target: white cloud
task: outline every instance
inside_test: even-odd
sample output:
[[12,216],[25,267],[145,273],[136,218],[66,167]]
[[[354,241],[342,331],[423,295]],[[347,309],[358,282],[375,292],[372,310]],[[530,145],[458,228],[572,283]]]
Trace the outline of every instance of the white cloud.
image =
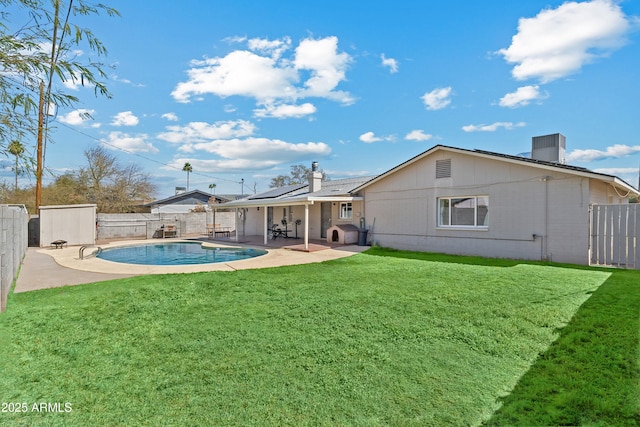
[[340,82],[346,78],[346,70],[352,58],[346,53],[338,53],[338,38],[333,36],[320,39],[304,39],[296,49],[293,64],[297,70],[309,70],[312,76],[304,83],[305,89],[299,92],[302,97],[312,96],[332,99],[348,105],[355,101],[348,93],[334,90]]
[[625,44],[625,34],[630,30],[631,25],[618,4],[612,0],[594,0],[585,2],[567,2],[555,9],[545,9],[533,18],[520,18],[518,26],[518,33],[513,36],[511,45],[507,48],[498,51],[508,63],[516,64],[511,72],[516,80],[535,78],[544,83],[578,72],[582,66],[608,54]]
[[640,145],[631,146],[620,144],[615,144],[615,145],[607,147],[605,151],[592,149],[577,149],[567,154],[567,162],[587,162],[611,158],[619,158],[638,153],[640,153]]
[[267,105],[262,108],[254,110],[254,117],[265,118],[269,117],[282,119],[287,118],[299,118],[313,114],[318,110],[312,103],[305,103],[301,105],[289,105],[285,104],[279,105]]
[[399,72],[398,71],[398,69],[399,65],[397,60],[392,58],[386,58],[384,54],[382,54],[381,57],[382,65],[386,67],[389,67],[389,70],[391,74]]
[[204,122],[192,122],[184,126],[166,126],[167,132],[160,133],[157,137],[168,142],[175,143],[189,144],[218,139],[227,139],[250,136],[255,132],[255,124],[244,120],[236,121],[221,121],[211,124]]
[[78,109],[68,113],[65,115],[58,116],[58,120],[63,123],[69,125],[75,126],[80,125],[91,119],[89,116],[95,114],[95,110],[91,109]]
[[162,113],[161,117],[169,121],[178,121],[178,117],[175,113],[171,112],[163,114]]
[[291,143],[276,139],[250,137],[250,138],[241,139],[217,140],[193,144],[192,148],[195,150],[215,154],[228,159],[272,160],[281,163],[286,163],[314,156],[325,156],[329,154],[331,150],[327,144],[320,142],[296,143]]
[[412,131],[408,133],[405,137],[406,140],[419,141],[425,141],[429,140],[433,138],[433,135],[429,134],[425,134],[423,130],[412,130]]
[[429,92],[425,93],[422,98],[428,110],[437,110],[442,109],[448,106],[451,102],[450,98],[452,91],[452,87],[448,87],[444,88],[437,88]]
[[232,36],[222,39],[226,42],[230,44],[239,43],[243,43],[247,41],[247,37],[245,36]]
[[[167,131],[159,134],[157,138],[179,145],[178,150],[183,153],[206,153],[207,160],[198,159],[195,155],[193,161],[189,160],[195,169],[197,164],[199,170],[210,172],[256,170],[268,168],[282,164],[288,164],[328,156],[332,149],[326,144],[322,142],[293,143],[275,139],[255,137],[256,126],[250,122],[242,120],[216,122],[212,124],[203,122],[192,122],[185,126],[166,126]],[[219,156],[217,160],[212,155]]]
[[[225,172],[267,169],[283,164],[289,164],[330,155],[331,149],[327,144],[321,142],[291,143],[275,139],[249,137],[242,139],[237,138],[224,140],[215,140],[187,145],[179,149],[184,152],[195,152],[199,151],[207,153],[209,158],[205,160],[196,158],[173,160],[172,165],[181,168],[185,161],[189,161],[195,169],[207,172]],[[218,155],[219,159],[211,159],[211,154]]]
[[360,135],[359,139],[363,142],[367,143],[371,143],[378,142],[383,140],[383,138],[377,137],[375,136],[374,132],[370,131]]
[[[290,58],[280,57],[288,50],[291,43],[290,39],[276,40],[250,39],[247,43],[250,50],[235,50],[225,56],[191,61],[191,68],[187,71],[188,81],[178,83],[172,94],[176,101],[186,103],[201,95],[212,94],[223,98],[234,95],[254,98],[259,105],[286,103],[307,97],[316,97],[330,99],[347,105],[354,102],[353,97],[346,92],[335,89],[346,77],[346,71],[352,58],[347,54],[338,52],[338,40],[335,36],[321,39],[306,39],[301,41]],[[309,75],[308,79],[302,80],[305,75]]]
[[110,77],[110,81],[111,80],[129,85],[135,87],[143,87],[146,85],[139,83],[135,83],[130,80],[131,79],[123,78],[121,77],[116,74],[112,74]]
[[273,58],[276,59],[280,58],[285,51],[291,48],[291,39],[288,37],[286,37],[281,40],[272,40],[256,38],[249,39],[247,43],[250,50],[262,53],[267,54]]
[[81,81],[72,79],[68,79],[64,81],[63,80],[62,84],[64,87],[70,90],[78,91],[82,86]]
[[135,126],[139,123],[139,119],[130,111],[124,111],[126,112],[121,112],[117,114],[113,117],[113,121],[111,123],[112,126]]
[[260,56],[248,51],[235,51],[222,58],[214,58],[191,62],[192,68],[187,72],[189,79],[177,85],[172,94],[176,101],[186,103],[190,102],[193,95],[213,94],[223,98],[236,95],[256,98],[261,101],[277,98],[295,97],[296,90],[293,85],[298,77],[296,71],[290,67],[279,67],[277,62],[273,58]]
[[281,163],[276,160],[231,159],[210,159],[186,158],[179,158],[174,160],[166,167],[162,169],[176,169],[181,170],[185,163],[189,162],[196,171],[212,173],[225,173],[242,172],[268,169],[276,166]]
[[462,127],[463,131],[468,132],[494,132],[501,128],[508,130],[526,126],[526,122],[511,123],[513,122],[498,122],[488,125],[480,124],[482,125],[467,125]]
[[526,86],[520,87],[514,92],[506,94],[499,102],[499,105],[503,107],[515,108],[528,105],[533,101],[547,98],[548,95],[540,93],[539,86],[535,85]]
[[160,150],[154,147],[152,143],[148,142],[148,135],[144,134],[141,134],[134,136],[121,132],[110,132],[106,139],[100,140],[109,148],[118,149],[133,153],[143,152],[150,153],[156,153]]
[[382,141],[386,141],[395,142],[397,139],[395,135],[389,135],[380,137],[375,135],[374,132],[369,131],[359,136],[360,141],[367,143],[372,143]]

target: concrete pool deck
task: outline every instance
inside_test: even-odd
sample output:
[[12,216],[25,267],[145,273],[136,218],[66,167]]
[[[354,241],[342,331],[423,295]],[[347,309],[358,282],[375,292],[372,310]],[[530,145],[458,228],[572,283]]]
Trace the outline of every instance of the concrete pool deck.
[[[319,262],[346,257],[367,250],[368,246],[357,246],[353,245],[332,247],[315,244],[314,250],[308,252],[291,249],[294,247],[266,247],[252,244],[214,241],[204,241],[203,244],[216,247],[251,247],[268,250],[267,254],[254,258],[229,262],[173,266],[151,266],[120,263],[103,260],[92,256],[84,259],[79,256],[80,246],[73,246],[60,249],[44,248],[28,248],[13,292],[17,293],[48,288],[96,282],[149,274],[162,274],[216,271],[231,271],[245,269],[265,268]],[[128,245],[183,241],[195,241],[188,239],[166,239],[162,241],[138,240],[122,241],[98,245],[104,249]],[[84,254],[90,254],[92,248],[87,248]]]

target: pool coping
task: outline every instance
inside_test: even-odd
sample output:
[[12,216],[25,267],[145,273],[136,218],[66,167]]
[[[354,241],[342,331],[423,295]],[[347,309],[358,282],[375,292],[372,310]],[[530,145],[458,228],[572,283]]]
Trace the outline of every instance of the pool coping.
[[[265,268],[318,262],[350,256],[368,249],[362,246],[345,246],[337,248],[329,248],[314,252],[305,252],[295,251],[284,248],[266,248],[255,245],[235,244],[216,242],[201,242],[204,246],[215,247],[253,248],[268,251],[265,255],[242,260],[213,263],[169,266],[157,265],[145,265],[131,264],[109,261],[92,256],[81,260],[79,254],[80,246],[73,246],[60,249],[41,248],[36,251],[51,256],[58,265],[71,269],[97,273],[132,275],[155,274],[184,273],[215,271],[233,271],[243,269]],[[105,249],[125,246],[154,244],[148,240],[130,240],[114,242],[102,245],[95,245]],[[184,239],[170,239],[170,242],[194,242],[194,240]]]
[[[202,265],[221,264],[260,257],[268,254],[270,249],[264,248],[258,248],[257,246],[243,245],[221,244],[199,240],[181,239],[175,239],[151,242],[147,240],[142,243],[130,243],[114,245],[99,245],[88,247],[84,252],[89,255],[84,261],[88,261],[95,258],[98,260],[117,264],[117,266],[124,265],[128,268],[132,266],[157,267],[180,267],[197,266]],[[209,253],[215,249],[228,249],[244,251],[251,250],[259,251],[259,253],[243,258],[235,260],[207,261],[202,262],[170,263],[165,264],[161,263],[154,263],[146,264],[142,262],[134,263],[129,263],[125,260],[121,261],[112,259],[106,254],[110,251],[116,250],[120,248],[154,246],[170,244],[184,244],[191,245],[199,245],[200,247],[207,248]],[[100,247],[101,251],[95,253],[97,247]]]

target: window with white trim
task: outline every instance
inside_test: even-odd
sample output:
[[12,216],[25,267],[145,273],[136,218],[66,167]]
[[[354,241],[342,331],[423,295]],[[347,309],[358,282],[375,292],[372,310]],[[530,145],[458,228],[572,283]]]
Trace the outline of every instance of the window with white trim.
[[353,214],[352,207],[352,203],[350,202],[341,202],[340,205],[339,219],[352,219],[352,212]]
[[438,198],[438,227],[471,228],[480,228],[484,229],[488,228],[489,212],[489,196],[466,196],[464,197],[442,197]]

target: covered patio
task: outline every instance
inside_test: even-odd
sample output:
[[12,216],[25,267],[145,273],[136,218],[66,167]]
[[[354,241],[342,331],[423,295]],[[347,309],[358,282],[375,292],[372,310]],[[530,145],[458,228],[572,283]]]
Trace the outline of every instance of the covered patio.
[[[255,236],[259,236],[262,246],[276,245],[287,246],[300,250],[311,251],[318,245],[323,246],[329,245],[326,241],[327,231],[330,227],[349,225],[365,229],[364,206],[364,198],[353,190],[373,177],[366,177],[331,180],[324,180],[316,162],[314,162],[307,183],[301,183],[272,188],[264,192],[248,196],[244,198],[210,206],[214,213],[219,210],[235,211],[235,232],[229,237],[236,242],[251,238],[256,245]],[[292,236],[301,238],[297,242]]]
[[[268,226],[266,234],[256,234],[243,236],[234,231],[229,236],[213,235],[208,234],[204,237],[198,238],[197,240],[227,244],[238,244],[278,249],[280,248],[304,252],[315,252],[328,249],[340,248],[354,245],[346,245],[334,242],[329,242],[325,239],[308,238],[308,233],[306,240],[302,234],[296,239],[295,232],[291,233],[289,237],[279,236],[274,239],[271,234],[271,230]],[[240,228],[236,224],[236,231]],[[300,230],[302,233],[302,226]]]

